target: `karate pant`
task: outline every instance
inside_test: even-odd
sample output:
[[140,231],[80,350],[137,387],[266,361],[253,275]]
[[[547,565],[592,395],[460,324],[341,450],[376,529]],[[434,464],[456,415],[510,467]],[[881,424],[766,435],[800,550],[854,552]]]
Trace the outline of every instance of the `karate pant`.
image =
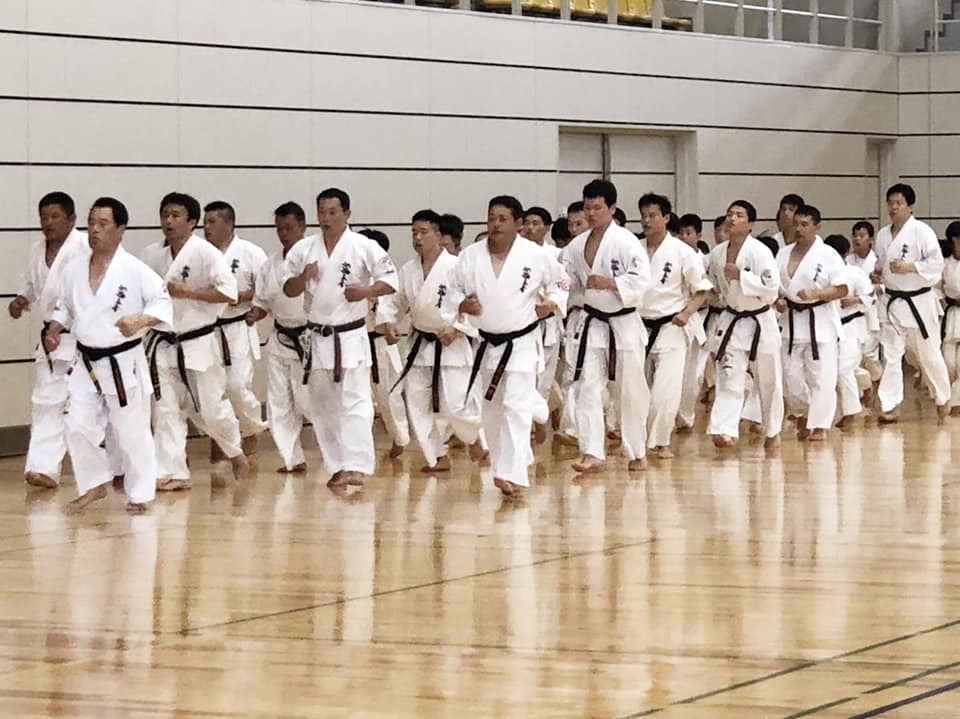
[[[405,379],[406,406],[410,421],[410,426],[428,466],[435,466],[439,458],[447,455],[446,441],[451,430],[468,446],[478,438],[481,420],[477,394],[472,391],[470,398],[465,401],[471,367],[441,366],[439,382],[439,413],[433,413],[431,388],[432,366],[413,366]],[[400,388],[393,394],[400,395]]]
[[288,357],[270,353],[267,358],[267,403],[268,425],[278,452],[287,470],[305,462],[301,439],[304,417],[309,414],[309,396],[308,387],[302,383],[303,368],[297,356]]
[[[647,448],[669,447],[680,406],[688,348],[685,344],[678,347],[670,347],[660,351],[655,345],[646,359],[645,365],[646,381],[650,388]],[[669,327],[662,331],[670,331]]]
[[379,383],[373,383],[371,378],[373,398],[389,436],[396,445],[403,447],[408,446],[410,439],[410,430],[403,397],[403,385],[397,387],[396,392],[390,392],[401,375],[390,358],[391,350],[396,354],[396,360],[399,364],[399,349],[394,345],[388,345],[384,338],[375,338],[379,373]]
[[55,360],[51,371],[45,359],[35,362],[35,376],[31,399],[32,403],[32,413],[29,444],[24,472],[42,473],[59,482],[62,461],[67,449],[65,419],[68,395],[68,373],[71,363],[67,361]]
[[[503,374],[493,400],[482,400],[481,409],[482,424],[488,445],[493,476],[524,487],[529,486],[528,467],[534,460],[530,439],[532,424],[535,418],[539,422],[546,421],[546,403],[536,390],[538,374],[534,371],[518,371],[506,370]],[[493,368],[483,368],[476,381],[485,393],[494,372]]]
[[[644,349],[618,350],[617,355],[617,381],[610,386],[619,389],[620,428],[623,454],[630,460],[646,457],[647,419],[650,402],[650,394],[644,373]],[[579,447],[582,455],[589,455],[602,459],[606,458],[603,389],[608,384],[607,349],[599,347],[587,348],[580,380],[575,383],[575,406]]]
[[860,399],[860,389],[857,379],[856,373],[863,357],[860,340],[856,337],[851,337],[840,341],[838,351],[838,378],[837,389],[839,396],[839,413],[841,417],[859,414],[862,410],[862,405]]
[[121,408],[116,395],[98,394],[90,382],[79,378],[70,386],[70,397],[66,419],[66,435],[79,495],[110,482],[114,473],[104,444],[108,427],[116,440],[113,444],[125,469],[124,486],[129,502],[146,503],[154,499],[157,481],[157,454],[150,428],[150,397],[139,385],[127,389],[127,405]]
[[704,380],[704,376],[709,354],[705,346],[701,346],[696,340],[692,340],[688,348],[684,367],[682,388],[678,412],[679,424],[685,427],[691,427],[695,424],[697,403],[699,400]]
[[375,456],[372,425],[374,416],[369,365],[342,369],[342,382],[334,382],[334,370],[315,369],[311,372],[309,380],[310,415],[317,441],[323,457],[326,471],[331,475],[341,471],[353,471],[371,475],[375,470]]
[[544,370],[539,376],[537,386],[537,390],[549,406],[556,406],[560,404],[559,395],[559,389],[557,381],[557,370],[559,361],[561,342],[558,342],[552,345],[544,347]]
[[226,396],[232,407],[239,424],[241,436],[246,437],[258,435],[267,429],[267,424],[261,419],[262,415],[261,403],[257,398],[252,389],[254,375],[254,364],[252,352],[246,346],[231,352],[231,366],[225,367],[226,383]]
[[753,391],[757,392],[761,407],[762,426],[766,437],[773,437],[781,432],[784,414],[783,377],[780,352],[758,353],[756,361],[751,366],[748,349],[727,349],[725,355],[715,363],[716,380],[715,399],[710,416],[707,433],[711,435],[723,435],[734,438],[739,438],[739,424],[744,405],[744,396],[748,367],[752,367]]
[[882,352],[879,332],[870,332],[867,339],[861,343],[862,362],[863,366],[869,373],[872,382],[878,382],[882,376],[883,370]]
[[946,364],[941,350],[937,327],[932,328],[933,333],[927,339],[923,338],[918,328],[900,328],[889,322],[881,324],[881,340],[885,361],[883,373],[881,377],[878,392],[882,412],[891,412],[902,403],[904,390],[902,360],[907,347],[911,348],[935,395],[935,401],[938,406],[948,403],[951,396],[951,385]]
[[946,340],[942,346],[942,352],[951,382],[951,406],[956,406],[960,405],[960,339]]
[[187,369],[187,376],[199,406],[199,414],[195,411],[186,386],[182,383],[177,367],[158,367],[161,392],[161,398],[153,402],[153,426],[159,479],[190,479],[190,473],[186,460],[187,418],[188,414],[207,435],[217,443],[229,459],[241,455],[239,423],[225,394],[226,377],[223,365],[215,364],[203,371]]
[[827,429],[831,427],[835,416],[837,404],[838,356],[838,342],[817,342],[819,360],[813,359],[813,345],[809,342],[795,342],[792,353],[788,353],[785,345],[783,352],[784,387],[787,406],[792,414],[806,418],[807,429]]

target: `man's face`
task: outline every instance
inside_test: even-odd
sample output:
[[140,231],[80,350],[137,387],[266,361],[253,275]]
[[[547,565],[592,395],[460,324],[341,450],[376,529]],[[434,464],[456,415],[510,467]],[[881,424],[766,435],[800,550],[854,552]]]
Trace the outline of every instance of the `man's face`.
[[794,226],[798,241],[803,242],[813,242],[820,229],[820,224],[814,222],[813,218],[807,215],[800,214],[794,216]]
[[726,220],[724,222],[714,228],[714,239],[715,245],[727,241],[729,237]]
[[666,225],[670,217],[669,213],[664,216],[658,204],[651,204],[640,207],[641,217],[641,223],[644,234],[648,236],[658,237],[663,236],[666,232]]
[[584,214],[588,227],[592,229],[604,227],[612,222],[616,205],[611,206],[607,204],[605,199],[601,197],[584,199]]
[[290,247],[304,237],[306,229],[305,223],[301,223],[294,215],[282,215],[275,217],[275,227],[277,235],[283,247]]
[[907,204],[906,198],[900,193],[895,193],[887,199],[887,208],[889,217],[894,224],[901,224],[907,220],[912,214],[912,206]]
[[327,236],[338,237],[346,230],[351,212],[348,210],[344,210],[338,198],[320,199],[317,207],[318,223],[325,237]]
[[872,246],[873,240],[865,228],[859,228],[852,233],[852,248],[857,256],[863,258],[867,256]]
[[567,216],[568,230],[572,238],[590,229],[584,212],[581,211],[572,213]]
[[411,232],[412,236],[412,245],[414,250],[419,256],[432,255],[438,251],[441,247],[441,236],[438,227],[429,221],[419,220],[413,223]]
[[117,225],[114,219],[112,209],[96,207],[91,209],[88,218],[88,241],[92,251],[96,253],[99,252],[110,253],[118,247],[122,239],[125,227]]
[[682,226],[680,230],[679,238],[684,242],[694,249],[699,251],[698,242],[701,238],[701,234],[696,232],[695,228],[692,226]]
[[549,228],[538,214],[529,214],[523,218],[522,231],[523,236],[529,240],[541,245],[544,243],[546,234]]
[[730,239],[740,239],[744,238],[751,232],[753,223],[749,220],[748,212],[745,208],[738,205],[733,205],[728,210],[726,214],[726,231]]
[[58,204],[49,204],[40,209],[39,214],[40,222],[42,231],[46,240],[52,242],[63,242],[74,227],[76,219],[74,215],[68,215],[62,207]]
[[203,228],[205,238],[210,242],[219,245],[226,244],[232,238],[234,230],[234,225],[226,220],[223,216],[221,212],[214,210],[205,213]]
[[510,208],[500,205],[495,205],[488,210],[488,219],[487,224],[488,240],[501,241],[508,241],[521,231],[522,219],[515,219]]
[[167,240],[178,240],[188,238],[193,231],[196,225],[196,221],[189,218],[187,207],[177,204],[172,203],[164,206],[161,210],[160,221],[161,219],[161,226],[164,236]]
[[441,236],[441,247],[451,254],[457,256],[460,252],[460,248],[457,244],[453,236],[445,234]]
[[789,204],[782,204],[779,209],[777,219],[778,229],[786,235],[795,227],[794,219],[797,206]]

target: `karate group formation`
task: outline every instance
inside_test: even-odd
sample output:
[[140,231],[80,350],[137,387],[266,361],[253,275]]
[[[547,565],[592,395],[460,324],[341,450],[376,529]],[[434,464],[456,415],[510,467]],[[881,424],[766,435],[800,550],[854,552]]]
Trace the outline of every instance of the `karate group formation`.
[[[415,258],[396,270],[383,232],[350,229],[350,197],[338,188],[325,189],[316,198],[319,233],[307,236],[306,212],[292,201],[275,209],[278,249],[271,255],[235,234],[235,210],[224,201],[201,204],[188,194],[171,192],[159,203],[163,238],[134,257],[121,246],[129,214],[117,198],[99,198],[88,212],[86,235],[76,231],[74,201],[62,191],[48,194],[38,204],[43,237],[32,246],[21,292],[8,306],[13,319],[30,309],[44,321],[37,352],[26,482],[33,487],[57,488],[64,454],[69,450],[79,494],[70,504],[76,510],[107,496],[108,483],[125,490],[132,514],[147,511],[157,492],[189,489],[188,418],[211,439],[211,463],[229,462],[236,482],[247,479],[260,434],[269,429],[286,473],[307,471],[300,436],[306,418],[312,425],[332,489],[342,492],[375,472],[373,425],[375,402],[397,458],[413,436],[424,457],[423,473],[450,471],[449,447],[462,443],[473,461],[490,464],[495,485],[511,500],[524,497],[534,451],[552,429],[554,450],[577,447],[573,469],[580,473],[604,471],[608,444],[619,447],[631,472],[645,470],[648,455],[669,461],[673,431],[690,431],[700,407],[709,412],[707,432],[718,449],[736,445],[741,421],[749,422],[767,450],[778,448],[786,414],[801,441],[822,441],[831,426],[848,424],[870,402],[879,422],[896,422],[903,397],[903,359],[913,364],[942,424],[959,394],[960,325],[960,223],[951,223],[943,246],[930,227],[912,216],[917,196],[909,185],[895,184],[886,193],[890,224],[877,231],[865,220],[854,225],[851,242],[841,235],[820,238],[820,212],[795,194],[782,198],[775,237],[753,237],[757,211],[750,202],[736,199],[714,223],[714,247],[705,244],[698,215],[676,216],[667,197],[650,193],[638,199],[643,234],[628,231],[613,183],[594,179],[560,219],[505,194],[488,201],[487,230],[460,251],[464,225],[456,216],[421,210],[410,221]],[[266,424],[251,385],[261,348],[257,325],[268,317]]]

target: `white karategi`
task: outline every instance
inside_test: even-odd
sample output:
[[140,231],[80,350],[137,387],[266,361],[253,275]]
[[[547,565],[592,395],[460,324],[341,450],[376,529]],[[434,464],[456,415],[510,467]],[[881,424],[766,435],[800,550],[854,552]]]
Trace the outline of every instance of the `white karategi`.
[[300,342],[306,329],[306,320],[303,297],[286,297],[281,281],[285,260],[283,248],[270,255],[261,266],[256,278],[253,305],[273,315],[274,326],[266,345],[267,367],[267,420],[275,445],[286,469],[290,470],[305,462],[301,439],[304,417],[309,415],[309,398],[307,388],[303,383],[303,350]]
[[370,375],[371,357],[366,327],[368,301],[349,302],[344,295],[344,287],[351,284],[371,285],[381,281],[396,290],[397,272],[389,255],[367,237],[346,229],[335,244],[332,253],[328,254],[322,235],[301,240],[288,252],[282,282],[300,275],[308,264],[318,262],[319,277],[308,281],[304,295],[305,309],[310,326],[305,337],[311,413],[315,433],[328,473],[352,471],[371,475],[376,467],[372,429],[373,409]]
[[[452,285],[452,274],[459,261],[456,257],[443,250],[424,279],[422,260],[418,256],[403,265],[399,272],[399,285],[396,293],[381,299],[377,314],[377,324],[395,324],[408,313],[413,327],[412,343],[407,361],[409,368],[404,381],[406,402],[411,428],[429,466],[435,466],[439,458],[447,455],[446,436],[448,426],[467,446],[477,439],[480,423],[480,395],[473,391],[465,402],[474,352],[467,337],[478,335],[476,329],[465,316],[452,313],[450,305],[444,301]],[[437,331],[451,326],[461,333],[448,345],[444,347],[436,336]],[[402,389],[399,385],[392,394],[399,397]],[[439,351],[439,365],[435,363]]]
[[845,283],[849,289],[846,297],[858,299],[860,303],[839,309],[844,332],[839,343],[838,376],[839,416],[844,417],[859,414],[862,410],[857,372],[863,357],[863,348],[868,341],[871,333],[868,323],[868,311],[874,308],[874,287],[868,276],[858,267],[848,263],[845,268]]
[[944,314],[941,325],[942,341],[942,351],[952,384],[951,399],[952,406],[960,405],[960,262],[951,255],[945,259],[941,285],[942,300],[944,308]]
[[766,246],[751,236],[747,236],[734,262],[740,271],[739,280],[730,281],[724,276],[729,241],[718,244],[709,255],[708,275],[716,290],[720,303],[726,308],[718,318],[715,332],[708,339],[709,346],[715,357],[716,381],[715,399],[706,433],[735,438],[739,437],[739,423],[744,404],[744,394],[748,369],[752,370],[754,391],[758,393],[763,428],[766,438],[776,436],[781,432],[784,412],[780,333],[773,304],[778,297],[780,288],[778,263]]
[[[866,308],[865,316],[868,333],[862,343],[863,362],[864,368],[868,371],[873,382],[879,381],[883,370],[882,355],[880,341],[880,328],[878,304],[883,298],[878,296],[879,289],[874,285],[873,294],[876,301]],[[847,264],[859,268],[869,278],[876,266],[877,260],[876,254],[872,248],[865,257],[861,258],[853,252],[848,253],[846,260]]]
[[780,273],[781,292],[788,305],[783,320],[783,368],[786,405],[791,412],[806,419],[807,429],[827,429],[831,427],[836,413],[839,340],[843,337],[838,299],[820,304],[800,299],[800,290],[821,290],[846,284],[846,266],[840,255],[817,236],[794,270],[792,277],[789,273],[791,259],[800,245],[794,243],[784,248],[776,257]]
[[[216,333],[226,374],[226,393],[239,423],[241,437],[256,436],[268,428],[262,419],[261,404],[252,389],[255,363],[261,356],[258,332],[256,326],[247,325],[244,320],[247,313],[252,308],[252,300],[226,306],[217,321],[218,327]],[[256,274],[267,259],[265,252],[258,246],[235,235],[223,253],[225,259],[237,282],[238,294],[255,289]]]
[[[692,428],[696,418],[696,409],[706,377],[706,371],[710,355],[707,345],[707,339],[714,330],[720,308],[716,307],[716,297],[712,290],[712,284],[707,277],[707,283],[711,285],[711,291],[694,318],[689,321],[695,323],[692,331],[687,331],[690,338],[684,370],[677,426]],[[709,255],[697,252],[704,269],[705,278]]]
[[[944,264],[936,234],[929,226],[911,216],[893,238],[889,224],[877,233],[876,250],[885,290],[881,305],[881,340],[884,356],[884,368],[878,391],[882,412],[890,412],[903,402],[903,382],[902,359],[908,344],[915,354],[921,368],[934,392],[937,406],[949,402],[951,389],[948,372],[940,347],[939,328],[940,308],[934,288],[941,280]],[[914,264],[917,272],[899,275],[890,271],[890,262],[897,259]]]
[[[564,338],[564,331],[563,318],[556,313],[545,318],[541,322],[541,336],[544,349],[544,368],[538,379],[538,391],[548,404],[557,407],[562,405],[561,391],[557,378],[557,373],[561,350]],[[541,245],[558,263],[562,264],[562,250],[551,244]]]
[[[687,357],[691,342],[704,343],[705,338],[701,317],[695,312],[684,327],[672,323],[673,317],[685,308],[695,293],[710,290],[712,286],[706,275],[702,256],[678,238],[667,234],[649,259],[650,267],[650,281],[640,306],[640,314],[647,331],[645,374],[650,391],[647,447],[652,448],[669,446],[680,405]],[[642,239],[641,244],[649,256],[647,241]]]
[[[474,362],[475,381],[484,397],[481,406],[482,425],[488,442],[493,476],[521,486],[529,486],[527,468],[534,460],[529,438],[533,421],[544,423],[548,415],[547,403],[536,390],[537,379],[543,368],[543,351],[536,308],[543,300],[555,302],[561,312],[565,313],[568,289],[563,268],[548,251],[533,242],[517,236],[501,267],[499,275],[495,274],[486,241],[477,242],[464,249],[451,275],[451,283],[446,299],[448,316],[455,314],[466,295],[474,294],[481,306],[481,314],[470,319],[479,329],[481,339]],[[506,352],[510,353],[499,377],[497,370]],[[499,382],[491,388],[491,382],[496,375]]]
[[[25,473],[41,473],[59,482],[62,459],[67,449],[64,416],[68,395],[67,374],[75,355],[76,340],[69,334],[62,334],[58,348],[47,357],[41,342],[37,346],[35,353],[35,370],[31,401],[32,410],[30,436],[25,467]],[[34,320],[48,321],[55,306],[60,287],[62,268],[78,256],[89,256],[90,250],[86,234],[73,229],[64,242],[50,267],[45,263],[46,240],[42,238],[32,243],[19,294],[30,302],[28,309],[34,314]],[[21,317],[22,321],[31,321],[29,314]]]
[[[182,298],[173,298],[173,328],[179,340],[165,341],[157,331],[148,335],[148,355],[156,368],[158,386],[154,386],[153,420],[159,479],[189,480],[190,473],[186,460],[187,414],[217,443],[229,459],[241,454],[239,424],[230,404],[225,395],[226,374],[223,365],[215,323],[227,303],[214,303]],[[183,281],[192,290],[212,288],[236,302],[237,282],[224,256],[217,248],[201,237],[194,235],[187,239],[174,259],[169,246],[160,241],[144,249],[142,259],[167,282],[174,279]],[[177,349],[178,343],[183,353],[183,370],[187,383],[182,378]],[[192,332],[202,332],[201,336],[189,338]]]
[[[583,305],[584,301],[582,292],[571,285],[568,297],[568,310],[564,323],[564,330],[561,349],[562,361],[559,373],[558,387],[562,405],[559,431],[563,434],[574,437],[577,433],[576,422],[576,388],[573,380],[579,341],[578,328],[582,321]],[[559,259],[565,266],[566,247],[561,250]]]
[[[575,238],[565,250],[564,259],[571,286],[584,296],[584,310],[574,334],[577,340],[572,361],[576,368],[578,357],[583,356],[581,373],[575,384],[575,400],[578,438],[581,454],[605,459],[605,431],[602,389],[612,380],[619,395],[620,427],[623,452],[630,461],[646,456],[647,420],[650,398],[644,371],[644,355],[647,333],[638,310],[650,282],[650,269],[646,251],[633,233],[611,222],[600,241],[591,268],[584,257],[584,249],[590,234],[589,230]],[[598,275],[616,280],[618,291],[586,289],[589,275]]]
[[69,399],[66,419],[68,444],[79,494],[83,494],[110,481],[113,474],[104,444],[108,425],[115,439],[115,450],[120,454],[125,472],[124,485],[130,503],[145,503],[153,500],[157,481],[156,451],[150,424],[150,400],[151,384],[141,337],[125,338],[115,324],[122,317],[146,314],[159,320],[161,329],[169,330],[173,317],[173,307],[160,276],[137,258],[118,247],[96,292],[92,292],[89,279],[90,259],[88,255],[75,257],[62,271],[60,299],[52,318],[68,329],[79,349],[69,379]]
[[386,337],[375,331],[377,323],[377,308],[383,297],[371,303],[366,326],[371,356],[371,380],[373,400],[383,422],[389,438],[394,445],[405,448],[410,442],[410,429],[403,397],[402,384],[395,393],[390,391],[400,378],[403,366],[398,343],[389,344]]

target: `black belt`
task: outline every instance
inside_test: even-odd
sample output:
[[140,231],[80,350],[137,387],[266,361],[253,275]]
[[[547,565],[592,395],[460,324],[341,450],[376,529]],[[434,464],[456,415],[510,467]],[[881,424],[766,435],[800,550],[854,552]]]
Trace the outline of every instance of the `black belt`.
[[912,291],[902,291],[892,290],[888,288],[886,292],[889,297],[887,305],[888,315],[891,304],[896,300],[902,300],[906,302],[917,324],[923,338],[928,339],[928,331],[913,300],[914,297],[931,292],[931,287],[926,287],[921,289]]
[[375,340],[379,337],[384,337],[383,333],[375,331],[367,331],[371,356],[371,376],[373,384],[379,384],[380,378],[379,365],[376,350]]
[[[304,350],[301,343],[302,334],[308,329],[306,324],[295,326],[286,326],[279,324],[275,319],[274,324],[274,328],[277,334],[277,340],[280,345],[288,349],[295,351],[302,366],[304,360]],[[289,340],[291,344],[284,343],[281,338],[285,338]]]
[[[40,345],[44,352],[48,366],[51,372],[53,371],[53,365],[50,353],[46,348],[43,342],[43,340],[48,333],[51,322],[44,320],[40,335]],[[63,329],[59,334],[69,334],[69,329]]]
[[813,359],[818,361],[819,357],[818,346],[816,334],[816,325],[814,308],[825,305],[827,301],[821,301],[810,303],[798,303],[786,298],[786,303],[788,307],[788,355],[792,354],[794,343],[794,314],[801,312],[809,312],[809,332]]
[[864,312],[858,310],[855,312],[842,318],[841,319],[841,323],[844,325],[848,324],[858,318],[866,317],[865,316]]
[[643,318],[643,322],[648,332],[648,338],[646,346],[646,353],[649,354],[656,341],[661,330],[664,325],[671,323],[678,313],[673,314],[653,319]]
[[141,339],[137,338],[121,344],[110,347],[102,348],[89,347],[78,342],[77,347],[88,374],[98,394],[103,394],[101,386],[94,372],[92,363],[108,357],[120,408],[127,406],[127,396],[119,364],[114,356],[134,348],[141,344]]
[[574,381],[578,381],[581,374],[588,345],[589,327],[594,318],[608,325],[608,381],[615,381],[616,375],[616,342],[614,330],[610,323],[610,318],[628,315],[636,311],[636,307],[630,307],[609,313],[597,309],[589,305],[584,305],[583,309],[587,316],[584,323],[577,354],[574,377]]
[[[319,333],[323,337],[333,337],[334,345],[334,383],[342,382],[342,350],[340,338],[341,333],[359,329],[366,326],[366,317],[357,320],[339,325],[327,325],[311,322],[307,322],[307,331]],[[303,384],[308,384],[309,374],[312,369],[312,337],[308,337],[308,343],[305,353]]]
[[407,357],[404,367],[397,381],[391,389],[392,392],[403,380],[409,372],[421,348],[422,342],[430,342],[434,344],[434,355],[431,376],[431,397],[433,413],[440,413],[439,389],[441,358],[443,345],[439,340],[437,334],[427,332],[414,328],[416,337]]
[[222,352],[224,366],[229,367],[232,365],[232,360],[228,341],[225,332],[223,328],[228,325],[233,325],[246,319],[245,313],[237,316],[228,318],[218,318],[215,324],[219,334]]
[[722,314],[725,308],[711,305],[707,307],[706,316],[704,322],[705,329],[713,316]]
[[180,334],[156,330],[152,330],[148,336],[146,351],[149,365],[149,371],[156,401],[161,398],[161,392],[157,362],[157,354],[160,344],[164,343],[173,345],[176,349],[176,354],[178,374],[190,397],[195,410],[199,413],[199,403],[190,385],[185,360],[182,343],[211,334],[216,328],[216,323],[204,326]]
[[539,319],[519,330],[507,333],[490,333],[483,330],[478,330],[482,340],[475,355],[466,395],[468,399],[474,382],[482,364],[483,357],[488,344],[496,347],[506,344],[506,346],[496,367],[490,383],[485,393],[485,400],[491,401],[495,394],[513,350],[513,341],[534,331],[539,326]]
[[766,305],[755,310],[738,312],[728,308],[723,308],[727,311],[733,314],[733,318],[729,324],[718,348],[716,356],[718,361],[724,354],[727,346],[732,336],[733,329],[741,319],[752,318],[756,326],[753,339],[751,345],[749,356],[750,361],[756,360],[761,330],[761,326],[758,317],[770,310],[770,305]]
[[960,307],[960,300],[948,296],[944,296],[944,301],[946,306],[944,314],[941,320],[941,340],[945,339],[946,329],[946,323],[950,310]]

